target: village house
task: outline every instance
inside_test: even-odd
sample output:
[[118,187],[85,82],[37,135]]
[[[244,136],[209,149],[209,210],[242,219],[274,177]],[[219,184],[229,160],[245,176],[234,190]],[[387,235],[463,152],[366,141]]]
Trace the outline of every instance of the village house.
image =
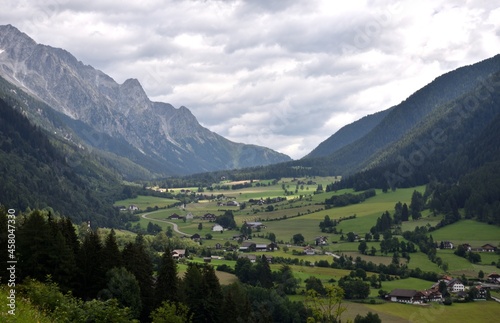
[[494,273],[492,273],[487,276],[487,282],[490,283],[496,284],[500,284],[500,274]]
[[236,201],[228,201],[226,204],[226,206],[239,206],[239,203]]
[[207,220],[211,222],[216,220],[216,215],[209,213],[204,214],[201,218],[203,220]]
[[494,246],[490,244],[486,244],[482,246],[481,247],[478,251],[485,252],[495,252],[497,248]]
[[254,263],[256,262],[257,256],[252,254],[242,254],[237,257],[239,258],[246,258],[250,260],[250,262]]
[[256,244],[255,248],[257,252],[258,251],[267,251],[267,244]]
[[327,245],[327,239],[328,241],[327,237],[321,236],[315,238],[315,242],[316,246],[320,246]]
[[233,235],[232,238],[234,240],[246,240],[247,238],[247,236],[243,234],[239,234],[237,235]]
[[190,212],[185,216],[186,220],[192,220],[194,217],[194,215]]
[[458,279],[455,278],[453,279],[447,283],[447,287],[448,291],[452,293],[463,292],[465,289],[465,287],[462,282]]
[[130,205],[129,204],[128,210],[131,211],[138,211],[139,209],[140,208],[136,205],[132,205],[134,204]]
[[467,243],[463,243],[465,244],[462,244],[462,248],[463,247],[465,251],[471,251],[472,249],[471,245]]
[[267,245],[267,250],[270,251],[274,251],[275,249],[278,250],[279,248],[278,244],[274,242],[271,242],[271,243]]
[[175,213],[171,214],[168,218],[169,219],[182,219],[183,217]]
[[245,252],[252,252],[256,250],[256,243],[249,241],[244,241],[240,247],[239,248],[240,251]]
[[314,248],[310,246],[308,246],[304,247],[304,251],[303,249],[304,254],[309,255],[315,255],[316,252]]
[[423,301],[423,294],[420,292],[416,290],[400,289],[393,289],[387,296],[388,299],[393,302],[406,303],[422,303]]
[[442,294],[436,289],[432,289],[420,291],[415,290],[403,289],[395,289],[385,296],[389,300],[393,302],[405,303],[414,304],[418,304],[430,302],[442,302],[443,300]]
[[186,250],[184,249],[174,249],[172,252],[172,257],[174,260],[178,260],[184,258],[185,258]]
[[476,290],[475,291],[473,299],[475,301],[483,301],[487,300],[487,294],[488,296],[487,290],[485,287],[481,286],[475,286],[471,288]]
[[440,245],[440,249],[454,249],[454,244],[452,242],[448,241],[441,241]]
[[422,298],[424,302],[442,302],[443,300],[442,293],[438,291],[440,290],[434,289],[428,289],[430,290],[425,290],[421,291],[422,295]]

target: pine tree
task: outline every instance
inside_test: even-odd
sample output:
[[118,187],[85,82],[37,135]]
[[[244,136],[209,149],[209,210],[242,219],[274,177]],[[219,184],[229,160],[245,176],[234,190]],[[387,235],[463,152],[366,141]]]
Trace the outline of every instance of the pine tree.
[[103,265],[102,251],[103,247],[98,234],[96,231],[90,231],[84,238],[77,261],[79,272],[79,285],[75,293],[76,294],[84,299],[90,299],[96,297],[98,292],[105,288],[105,273]]
[[113,298],[117,299],[121,306],[130,308],[132,313],[135,318],[139,317],[142,307],[140,295],[140,287],[138,282],[134,275],[128,271],[123,267],[115,267],[107,272],[107,289],[103,293],[104,295],[108,295],[108,298]]
[[174,302],[179,300],[178,288],[177,265],[174,260],[172,256],[170,248],[167,247],[161,259],[155,289],[155,307],[159,306],[165,301],[174,301]]
[[408,207],[406,203],[404,203],[402,207],[401,214],[401,220],[404,221],[408,221],[409,219],[409,212]]
[[203,277],[198,265],[193,263],[189,263],[188,268],[185,274],[183,281],[183,288],[185,292],[185,298],[184,303],[188,305],[193,315],[193,322],[204,322],[205,314],[203,311],[204,306],[203,303],[203,298],[204,298],[202,285],[203,283]]
[[103,250],[103,265],[105,273],[113,268],[121,267],[123,263],[121,254],[119,250],[118,245],[116,241],[116,234],[112,228],[105,240]]
[[153,276],[153,265],[150,257],[146,250],[145,245],[144,238],[140,233],[136,238],[135,244],[130,243],[126,245],[122,253],[122,257],[125,268],[135,276],[139,283],[141,290],[141,301],[142,305],[141,320],[147,320],[151,311],[152,311],[154,302]]
[[16,247],[18,254],[18,270],[17,274],[19,278],[30,277],[41,281],[45,281],[47,275],[52,274],[55,265],[54,260],[56,256],[53,248],[55,244],[53,233],[48,223],[40,211],[36,210],[24,217],[24,224],[20,216],[17,221],[21,223],[17,232]]
[[223,293],[223,302],[221,311],[224,313],[224,319],[228,322],[253,322],[251,307],[248,297],[247,293],[242,284],[238,282],[225,286],[224,285],[222,291]]
[[57,221],[57,225],[63,236],[65,240],[67,245],[73,250],[73,255],[74,253],[75,257],[78,255],[80,248],[80,242],[77,235],[74,227],[72,222],[69,217],[65,217]]
[[262,255],[259,259],[257,265],[257,271],[256,275],[261,287],[266,288],[271,288],[273,285],[273,280],[271,268],[270,269],[269,263],[265,255]]
[[203,291],[202,295],[205,296],[203,300],[203,310],[205,314],[205,322],[223,322],[221,309],[220,302],[223,298],[221,287],[218,279],[216,275],[213,267],[209,265],[205,265],[202,269],[202,285]]

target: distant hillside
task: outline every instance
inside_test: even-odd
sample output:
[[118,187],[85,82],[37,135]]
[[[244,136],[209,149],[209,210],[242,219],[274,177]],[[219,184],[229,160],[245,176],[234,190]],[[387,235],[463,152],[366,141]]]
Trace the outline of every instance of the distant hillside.
[[23,211],[27,208],[50,208],[66,216],[70,216],[75,223],[85,222],[90,220],[97,225],[108,226],[112,225],[117,226],[119,221],[117,212],[111,207],[114,195],[120,190],[120,184],[116,175],[93,165],[90,159],[78,159],[79,164],[72,164],[61,152],[52,145],[47,136],[40,128],[34,126],[8,103],[0,98],[0,178],[0,203],[19,212]]
[[[418,185],[429,184],[428,193],[432,209],[445,214],[451,214],[453,209],[464,208],[466,212],[466,217],[474,217],[485,222],[500,224],[500,160],[500,71],[483,80],[484,81],[475,88],[465,93],[459,98],[441,106],[423,120],[411,131],[381,152],[366,166],[366,170],[347,177],[334,186],[338,189],[348,187],[353,187],[358,190],[375,187],[384,188],[412,187]],[[447,219],[452,222],[457,219]]]
[[61,122],[72,129],[73,134],[77,136],[88,145],[111,153],[124,159],[130,159],[130,165],[137,164],[154,174],[169,175],[180,175],[213,170],[238,168],[265,165],[292,160],[288,156],[263,147],[232,142],[203,127],[186,107],[175,108],[170,104],[150,101],[137,79],[128,79],[123,84],[119,84],[106,74],[80,62],[67,51],[35,43],[31,38],[10,25],[0,27],[0,76],[29,94],[42,101],[67,118],[60,118]]
[[463,67],[443,75],[413,94],[407,99],[391,109],[379,123],[362,137],[355,141],[331,153],[328,157],[330,165],[343,175],[366,169],[368,165],[374,166],[373,160],[393,143],[402,138],[416,127],[429,115],[441,106],[453,101],[481,84],[491,74],[500,70],[500,55],[496,56],[473,65]]
[[366,135],[384,119],[391,110],[390,108],[364,117],[350,124],[343,127],[316,147],[316,148],[303,158],[311,158],[328,156],[342,148],[352,143]]

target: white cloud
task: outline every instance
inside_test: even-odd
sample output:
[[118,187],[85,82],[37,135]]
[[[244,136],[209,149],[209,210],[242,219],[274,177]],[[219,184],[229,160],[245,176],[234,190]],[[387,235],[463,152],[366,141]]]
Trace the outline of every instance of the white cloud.
[[0,13],[0,24],[11,23],[39,42],[68,50],[80,60],[105,72],[119,82],[137,77],[153,100],[168,102],[176,106],[186,105],[204,126],[234,141],[265,145],[299,159],[344,125],[368,114],[388,108],[400,102],[436,77],[455,68],[493,56],[500,52],[500,10],[495,2],[438,0],[401,3],[394,0],[340,2],[327,0],[302,1],[284,0],[185,1],[165,0],[131,1],[91,0],[83,1],[57,0],[5,0]]

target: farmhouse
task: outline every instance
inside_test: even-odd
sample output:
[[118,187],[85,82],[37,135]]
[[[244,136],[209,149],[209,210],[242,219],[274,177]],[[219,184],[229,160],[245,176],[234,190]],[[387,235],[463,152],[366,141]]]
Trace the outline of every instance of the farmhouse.
[[244,241],[240,247],[239,250],[244,252],[255,251],[256,249],[256,243],[249,241]]
[[192,220],[194,217],[194,215],[190,212],[185,216],[186,220]]
[[480,247],[479,251],[486,252],[494,252],[496,251],[496,247],[490,244],[486,244]]
[[463,247],[465,251],[471,251],[472,249],[471,245],[467,243],[463,243],[465,244],[462,244],[462,248]]
[[487,289],[481,286],[475,286],[470,289],[473,291],[473,300],[476,301],[483,301],[487,300]]
[[204,214],[201,218],[202,220],[215,221],[216,219],[216,215],[209,213]]
[[460,280],[455,278],[456,279],[453,279],[447,283],[447,288],[449,292],[457,293],[465,290],[465,286],[463,284]]
[[436,289],[428,289],[430,290],[425,290],[421,291],[422,295],[422,298],[424,302],[442,302],[443,300],[442,293],[440,292]]
[[495,284],[500,284],[500,274],[494,273],[492,273],[487,276],[487,282]]
[[174,213],[167,218],[169,219],[182,219],[183,217],[175,213]]
[[128,210],[131,211],[138,211],[139,209],[140,208],[136,205],[132,205],[134,204],[130,205],[129,204]]
[[454,244],[452,242],[448,241],[441,241],[440,245],[440,249],[454,249]]
[[387,296],[389,300],[393,302],[408,303],[422,303],[423,301],[423,293],[416,290],[400,289],[394,289],[394,290],[390,292]]
[[181,259],[185,257],[186,250],[184,249],[176,249],[172,251],[172,255],[173,259],[177,259],[175,260]]
[[304,253],[307,255],[315,255],[315,250],[314,248],[310,246],[306,246],[305,248],[304,246]]
[[393,302],[408,303],[414,304],[418,304],[430,302],[442,302],[443,300],[442,294],[436,289],[432,289],[420,291],[415,290],[403,289],[395,289],[385,297]]
[[316,246],[321,245],[326,245],[327,243],[327,239],[328,241],[327,237],[321,236],[315,238],[315,242]]
[[279,249],[279,247],[277,243],[273,242],[271,242],[271,243],[267,245],[267,250],[270,251],[274,251],[275,249]]
[[239,206],[239,203],[236,201],[229,201],[225,204],[228,206]]
[[252,254],[242,254],[237,257],[239,258],[245,258],[249,259],[252,263],[255,263],[257,258],[257,256]]
[[256,244],[255,248],[257,252],[258,251],[267,251],[267,244]]

